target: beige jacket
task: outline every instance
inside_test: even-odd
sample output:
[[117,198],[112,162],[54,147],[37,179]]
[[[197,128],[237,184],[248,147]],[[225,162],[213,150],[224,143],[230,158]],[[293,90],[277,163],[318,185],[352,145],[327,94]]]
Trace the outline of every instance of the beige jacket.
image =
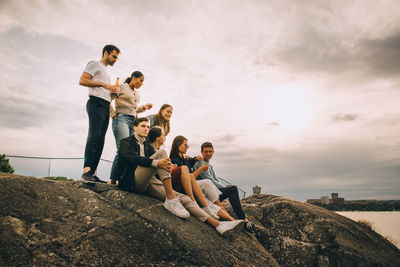
[[124,84],[119,84],[120,92],[118,96],[114,95],[112,97],[115,101],[115,110],[111,104],[110,107],[110,117],[114,118],[118,112],[119,113],[135,116],[136,118],[137,113],[139,113],[143,112],[143,106],[139,107],[140,97],[140,96],[137,90],[132,90],[128,84],[126,83],[122,83]]

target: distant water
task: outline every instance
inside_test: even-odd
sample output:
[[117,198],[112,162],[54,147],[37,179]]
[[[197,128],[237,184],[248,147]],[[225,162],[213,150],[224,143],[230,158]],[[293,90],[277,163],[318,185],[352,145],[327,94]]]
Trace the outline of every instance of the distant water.
[[356,211],[341,211],[336,213],[351,219],[355,221],[361,220],[365,220],[373,224],[374,230],[380,234],[385,237],[387,236],[391,237],[391,238],[397,247],[400,248],[400,211],[360,211],[362,212]]

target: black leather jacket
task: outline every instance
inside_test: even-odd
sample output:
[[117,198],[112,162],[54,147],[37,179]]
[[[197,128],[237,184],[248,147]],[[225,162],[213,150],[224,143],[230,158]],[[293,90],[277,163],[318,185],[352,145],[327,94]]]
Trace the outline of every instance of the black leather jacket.
[[120,141],[119,150],[118,148],[119,164],[123,164],[124,171],[119,179],[118,187],[124,190],[132,192],[134,185],[134,175],[135,171],[138,166],[147,167],[152,167],[152,161],[149,157],[155,153],[155,150],[149,141],[144,141],[144,147],[145,157],[140,156],[140,148],[137,140],[133,134],[132,136],[125,138]]

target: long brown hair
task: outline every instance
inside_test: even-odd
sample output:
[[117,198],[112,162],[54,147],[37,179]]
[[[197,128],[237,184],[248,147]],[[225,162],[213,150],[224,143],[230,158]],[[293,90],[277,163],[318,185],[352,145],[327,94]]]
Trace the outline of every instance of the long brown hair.
[[170,124],[169,120],[165,120],[162,116],[162,111],[167,108],[169,107],[174,108],[169,104],[163,104],[160,109],[159,111],[155,116],[155,125],[161,126],[164,130],[164,133],[166,137],[170,131]]
[[174,156],[179,157],[179,147],[184,141],[188,141],[187,140],[184,136],[180,135],[175,137],[172,144],[170,153],[170,157]]

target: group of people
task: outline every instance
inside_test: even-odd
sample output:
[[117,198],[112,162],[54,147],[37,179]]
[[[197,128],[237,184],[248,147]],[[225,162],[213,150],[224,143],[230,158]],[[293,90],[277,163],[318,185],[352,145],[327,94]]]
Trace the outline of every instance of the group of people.
[[[186,154],[189,146],[187,138],[180,135],[174,138],[169,156],[163,147],[166,137],[170,131],[170,119],[174,108],[168,104],[162,105],[158,113],[144,117],[138,117],[138,114],[151,109],[152,103],[139,106],[140,98],[138,90],[144,84],[144,75],[139,71],[134,71],[124,82],[112,84],[106,68],[115,64],[120,54],[119,48],[113,45],[106,45],[103,49],[101,61],[89,61],[78,83],[89,88],[89,99],[86,106],[89,120],[89,127],[85,150],[83,174],[80,179],[90,183],[106,183],[96,176],[96,170],[101,157],[110,116],[112,120],[112,127],[117,147],[117,152],[112,167],[110,178],[112,184],[118,183],[118,187],[124,190],[136,193],[143,193],[164,201],[164,208],[180,218],[188,218],[191,214],[200,220],[206,222],[215,227],[218,233],[224,236],[243,228],[250,233],[253,232],[252,225],[246,217],[241,204],[237,187],[233,185],[224,186],[218,178],[210,161],[214,153],[214,147],[210,142],[206,142],[201,145],[201,156],[191,157]],[[228,198],[238,219],[232,218],[220,202]],[[115,101],[115,108],[110,104]]]

